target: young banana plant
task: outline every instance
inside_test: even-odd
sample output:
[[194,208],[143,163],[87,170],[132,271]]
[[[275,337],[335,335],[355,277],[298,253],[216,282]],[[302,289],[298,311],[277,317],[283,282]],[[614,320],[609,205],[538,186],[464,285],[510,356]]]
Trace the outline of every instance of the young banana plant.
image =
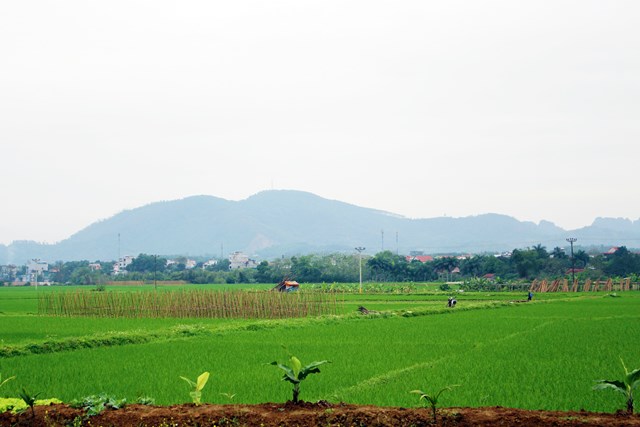
[[201,401],[201,392],[207,382],[209,378],[209,372],[204,372],[199,376],[195,382],[185,377],[181,376],[180,378],[187,382],[193,389],[190,393],[192,400],[195,405],[200,405]]
[[451,391],[454,387],[458,387],[461,385],[452,385],[443,388],[433,395],[426,393],[421,390],[414,390],[409,393],[420,394],[420,400],[424,400],[428,402],[432,410],[433,418],[433,423],[436,423],[437,406],[440,395],[445,391]]
[[592,388],[595,390],[612,389],[624,395],[626,399],[627,413],[633,414],[634,410],[634,405],[633,390],[640,386],[640,369],[636,369],[630,372],[624,363],[624,361],[620,358],[625,374],[623,381],[613,380],[598,380],[596,385]]
[[298,358],[294,356],[290,356],[291,367],[277,362],[278,361],[271,362],[271,365],[275,365],[284,371],[284,374],[281,380],[293,383],[293,403],[299,403],[300,383],[310,374],[320,373],[319,366],[330,362],[326,360],[313,362],[303,367],[302,364]]
[[31,410],[32,418],[35,418],[35,410],[34,408],[36,401],[37,396],[41,393],[38,393],[34,395],[29,394],[24,387],[22,390],[19,394],[21,398],[25,403]]

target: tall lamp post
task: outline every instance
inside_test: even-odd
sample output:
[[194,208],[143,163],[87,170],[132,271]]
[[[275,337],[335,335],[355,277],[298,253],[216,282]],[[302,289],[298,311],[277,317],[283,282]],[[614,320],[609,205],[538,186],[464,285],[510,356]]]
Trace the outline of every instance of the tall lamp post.
[[572,270],[571,268],[572,274],[572,284],[575,283],[575,269],[574,258],[573,247],[573,243],[577,241],[577,238],[571,237],[566,239],[566,241],[570,243],[571,247],[571,262]]
[[366,248],[360,246],[355,248],[356,252],[357,250],[359,254],[359,293],[362,293],[362,258],[361,254],[365,249]]

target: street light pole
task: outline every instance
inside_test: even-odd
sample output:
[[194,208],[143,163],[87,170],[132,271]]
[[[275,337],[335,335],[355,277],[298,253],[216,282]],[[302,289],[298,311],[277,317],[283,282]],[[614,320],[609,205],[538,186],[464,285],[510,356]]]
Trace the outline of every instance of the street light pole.
[[357,250],[359,254],[359,293],[362,293],[362,258],[361,254],[365,249],[366,248],[360,246],[355,248],[356,252]]
[[577,238],[571,237],[566,239],[566,241],[570,243],[571,247],[571,252],[572,278],[572,286],[575,282],[575,267],[574,258],[573,247],[573,243],[577,241]]

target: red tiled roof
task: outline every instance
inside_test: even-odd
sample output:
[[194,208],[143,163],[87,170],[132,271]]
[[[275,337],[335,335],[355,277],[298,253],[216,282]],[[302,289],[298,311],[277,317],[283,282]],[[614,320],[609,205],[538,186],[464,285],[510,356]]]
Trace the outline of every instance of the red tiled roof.
[[423,263],[433,261],[433,257],[431,256],[426,255],[410,256],[410,255],[405,257],[407,261],[408,262],[412,262],[414,259]]

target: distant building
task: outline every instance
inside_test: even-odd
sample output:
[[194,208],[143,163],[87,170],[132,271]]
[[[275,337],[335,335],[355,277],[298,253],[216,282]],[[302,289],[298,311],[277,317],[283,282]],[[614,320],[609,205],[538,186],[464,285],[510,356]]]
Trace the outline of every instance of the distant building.
[[255,260],[251,259],[245,254],[239,251],[236,251],[229,255],[229,263],[230,261],[229,270],[245,268],[255,268],[259,264]]
[[186,270],[195,268],[197,265],[197,261],[190,259],[182,257],[180,257],[176,259],[171,259],[166,261],[166,267],[170,267],[170,266],[182,264]]
[[26,280],[30,282],[38,283],[38,281],[46,281],[44,275],[48,270],[48,263],[37,259],[31,259],[27,264]]
[[426,255],[407,255],[409,256],[405,256],[406,261],[410,263],[411,262],[415,260],[419,261],[423,263],[430,262],[434,260],[432,256]]
[[113,274],[116,275],[121,274],[125,274],[127,273],[126,268],[132,263],[135,258],[133,256],[127,255],[127,256],[120,258],[113,266]]
[[202,267],[203,269],[207,269],[208,267],[212,267],[218,264],[218,260],[216,259],[212,259],[205,262],[204,262]]
[[48,263],[40,260],[38,259],[31,259],[27,264],[27,273],[30,274],[36,273],[41,275],[44,271],[48,271]]
[[5,281],[12,281],[17,277],[19,270],[19,268],[15,265],[2,265],[4,266],[0,266],[0,280]]
[[102,267],[100,263],[90,263],[87,267],[93,271],[99,271],[103,268]]

